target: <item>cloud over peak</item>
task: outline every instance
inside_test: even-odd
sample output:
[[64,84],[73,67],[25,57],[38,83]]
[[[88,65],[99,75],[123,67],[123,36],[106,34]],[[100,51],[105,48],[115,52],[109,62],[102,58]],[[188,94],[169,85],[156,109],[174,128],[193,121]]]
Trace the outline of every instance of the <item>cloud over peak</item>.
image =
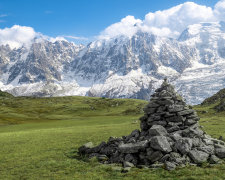
[[63,36],[51,37],[47,36],[35,31],[32,27],[16,25],[15,25],[10,28],[8,28],[0,29],[0,45],[9,45],[11,49],[18,48],[22,47],[20,46],[24,46],[28,47],[34,42],[40,42],[44,40],[47,40],[53,43],[57,41],[68,41],[65,39],[69,39],[78,40],[87,41],[88,39],[84,37],[70,36],[71,35]]
[[133,16],[128,16],[124,18],[119,22],[111,25],[101,32],[99,36],[100,39],[105,38],[112,38],[120,35],[124,35],[131,36],[139,30],[145,32],[149,32],[160,36],[164,36],[176,38],[179,36],[182,31],[190,25],[203,22],[215,22],[225,20],[225,0],[221,0],[216,4],[214,8],[209,7],[197,4],[193,2],[186,2],[182,4],[178,5],[166,10],[161,10],[154,12],[150,12],[146,14],[144,20],[137,19]]
[[29,45],[34,38],[39,34],[37,33],[36,33],[32,27],[23,26],[15,25],[10,28],[8,28],[0,29],[0,45],[7,45],[7,43],[10,47],[11,48],[17,48],[23,45]]

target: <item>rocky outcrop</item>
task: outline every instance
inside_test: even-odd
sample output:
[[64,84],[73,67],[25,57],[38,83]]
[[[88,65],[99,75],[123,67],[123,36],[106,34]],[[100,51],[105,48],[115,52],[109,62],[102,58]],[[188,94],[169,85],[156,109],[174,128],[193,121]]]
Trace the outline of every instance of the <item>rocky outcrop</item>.
[[[167,83],[166,79],[158,90],[153,94],[149,103],[144,110],[145,114],[140,119],[140,130],[134,130],[130,135],[119,138],[110,137],[107,143],[103,142],[99,145],[95,147],[91,147],[86,145],[79,148],[79,154],[88,156],[89,157],[96,157],[104,163],[120,163],[124,165],[124,167],[134,167],[132,166],[140,167],[144,166],[151,167],[164,167],[168,170],[172,170],[179,166],[183,166],[189,164],[194,164],[199,165],[205,162],[213,164],[220,162],[222,158],[225,158],[225,145],[223,141],[212,138],[200,129],[198,122],[200,118],[198,116],[195,110],[191,109],[184,101],[181,96],[176,93],[173,86]],[[104,160],[102,160],[102,156],[105,156]]]

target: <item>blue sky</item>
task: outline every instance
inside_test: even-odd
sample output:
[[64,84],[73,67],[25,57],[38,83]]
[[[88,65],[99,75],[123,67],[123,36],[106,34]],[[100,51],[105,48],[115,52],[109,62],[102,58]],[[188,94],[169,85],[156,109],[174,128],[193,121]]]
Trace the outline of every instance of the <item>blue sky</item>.
[[[106,0],[0,0],[0,28],[11,27],[16,24],[19,25],[33,27],[36,32],[40,32],[46,35],[54,37],[61,35],[85,37],[90,38],[96,36],[107,27],[112,24],[120,21],[120,20],[128,15],[134,16],[135,18],[144,19],[145,15],[150,12],[154,12],[158,10],[164,10],[183,3],[187,1],[169,0]],[[204,5],[212,7],[216,4],[217,0],[195,0],[194,2],[200,5]]]

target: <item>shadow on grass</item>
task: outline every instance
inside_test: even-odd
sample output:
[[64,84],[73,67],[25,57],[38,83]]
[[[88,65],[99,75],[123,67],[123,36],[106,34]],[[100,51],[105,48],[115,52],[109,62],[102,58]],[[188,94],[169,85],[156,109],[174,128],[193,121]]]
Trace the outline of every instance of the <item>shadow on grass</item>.
[[86,156],[78,154],[78,149],[72,148],[71,149],[71,150],[67,152],[66,151],[64,155],[68,158],[73,159],[75,159],[79,161],[88,162],[91,160]]

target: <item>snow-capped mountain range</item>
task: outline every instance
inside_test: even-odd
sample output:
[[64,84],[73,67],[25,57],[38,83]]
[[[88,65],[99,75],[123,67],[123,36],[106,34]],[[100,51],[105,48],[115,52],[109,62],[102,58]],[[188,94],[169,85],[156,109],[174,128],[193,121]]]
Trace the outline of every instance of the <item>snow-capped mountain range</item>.
[[225,22],[219,22],[217,23],[204,23],[191,25],[182,33],[178,39],[160,37],[150,33],[139,31],[130,37],[126,36],[119,36],[114,38],[98,40],[91,43],[86,46],[76,44],[62,40],[53,42],[45,39],[39,38],[34,39],[31,45],[12,49],[7,45],[0,46],[0,89],[11,93],[17,96],[54,96],[81,95],[106,97],[115,98],[130,98],[149,99],[151,94],[161,83],[162,79],[166,77],[175,85],[177,89],[186,99],[188,103],[196,104],[225,87]]

